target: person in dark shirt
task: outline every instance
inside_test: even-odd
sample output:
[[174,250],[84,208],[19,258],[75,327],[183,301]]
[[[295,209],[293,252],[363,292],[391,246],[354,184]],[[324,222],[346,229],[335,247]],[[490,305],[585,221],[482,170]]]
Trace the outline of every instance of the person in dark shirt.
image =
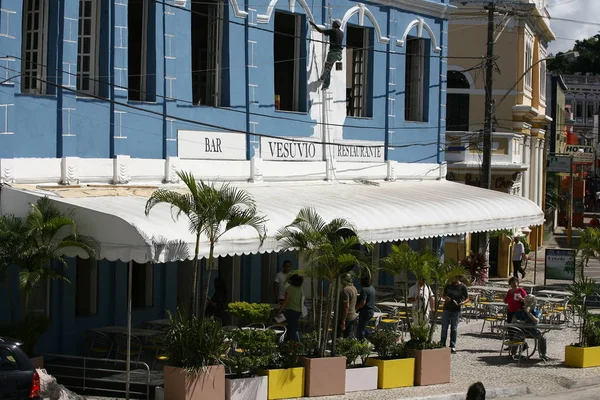
[[468,295],[467,288],[464,284],[460,282],[459,278],[455,277],[450,284],[447,284],[444,288],[443,293],[444,301],[445,299],[442,318],[441,341],[442,345],[446,345],[448,328],[450,325],[451,331],[450,344],[451,352],[456,353],[457,330],[461,312],[461,306],[468,301]]
[[361,278],[361,289],[357,303],[356,308],[359,314],[359,317],[357,331],[357,338],[360,340],[364,339],[368,334],[366,327],[368,323],[374,315],[376,292],[375,294],[375,289],[371,284],[371,280],[369,276],[366,275]]
[[312,21],[309,22],[317,31],[329,37],[329,49],[325,65],[320,79],[323,83],[322,90],[326,90],[330,85],[331,70],[334,64],[342,60],[342,55],[343,45],[342,45],[344,33],[340,28],[342,23],[338,18],[332,21],[332,29],[323,30]]

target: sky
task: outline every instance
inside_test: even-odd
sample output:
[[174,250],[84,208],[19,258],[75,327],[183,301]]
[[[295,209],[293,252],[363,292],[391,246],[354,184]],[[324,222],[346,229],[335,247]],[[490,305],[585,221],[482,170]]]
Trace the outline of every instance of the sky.
[[[548,10],[552,18],[561,18],[599,23],[598,17],[600,14],[600,0],[549,0]],[[557,53],[561,51],[567,51],[573,47],[574,43],[574,39],[582,39],[590,37],[596,34],[600,31],[600,25],[594,25],[562,21],[551,20],[551,27],[557,39],[549,44],[549,53]]]

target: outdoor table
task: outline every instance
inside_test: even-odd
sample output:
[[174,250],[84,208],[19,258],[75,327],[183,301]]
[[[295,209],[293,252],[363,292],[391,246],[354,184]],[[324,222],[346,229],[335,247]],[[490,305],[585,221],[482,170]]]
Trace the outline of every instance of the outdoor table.
[[410,302],[399,302],[386,301],[382,302],[379,302],[375,304],[378,306],[382,306],[396,308],[412,307],[412,303]]
[[[269,328],[251,327],[242,327],[239,329],[244,330],[259,330],[263,331]],[[284,332],[283,330],[277,329],[270,329],[278,335],[283,334]]]
[[166,319],[160,319],[148,321],[145,323],[152,325],[165,326],[169,325],[170,322],[168,318],[164,318]]
[[[523,329],[526,337],[534,340],[534,347],[532,351],[527,358],[529,359],[535,354],[538,349],[538,342],[540,338],[545,336],[545,334],[552,330],[561,330],[565,329],[565,325],[551,324],[537,324],[537,325],[522,323],[517,322],[506,325],[516,327]],[[526,329],[537,329],[540,331],[540,335],[535,334],[527,331]]]
[[542,302],[559,303],[565,303],[567,300],[563,298],[551,297],[540,296],[536,296],[536,298],[537,300]]
[[600,309],[588,309],[588,313],[592,315],[600,315]]
[[373,318],[378,318],[387,316],[389,314],[382,312],[374,312]]
[[[524,282],[520,282],[519,285],[520,287],[532,289],[532,290],[537,287],[538,287],[538,285],[531,283]],[[497,281],[499,282],[494,282],[500,285],[507,286],[509,286],[509,283],[504,281]]]
[[502,302],[494,301],[488,302],[490,301],[483,301],[479,303],[480,305],[490,307],[501,307],[506,306],[506,303]]
[[508,290],[509,289],[505,287],[491,286],[469,286],[468,289],[485,291],[500,292],[507,292]]
[[[131,328],[131,335],[139,337],[147,337],[156,336],[161,334],[161,332],[156,330],[147,329]],[[115,334],[123,334],[127,335],[128,331],[127,327],[119,326],[109,326],[96,329],[104,333]]]
[[542,290],[538,292],[538,294],[554,296],[565,296],[570,297],[571,295],[572,294],[566,291],[552,290]]

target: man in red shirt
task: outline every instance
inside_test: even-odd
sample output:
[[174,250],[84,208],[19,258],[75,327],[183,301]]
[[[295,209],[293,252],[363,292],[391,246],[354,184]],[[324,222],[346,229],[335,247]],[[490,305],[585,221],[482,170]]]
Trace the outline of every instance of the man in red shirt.
[[508,282],[510,287],[505,297],[504,302],[508,304],[507,317],[507,323],[511,323],[514,314],[523,308],[524,299],[527,295],[526,291],[522,288],[518,286],[519,282],[516,277],[511,277]]
[[599,228],[598,227],[600,224],[600,220],[599,220],[597,215],[594,215],[590,222],[590,225],[595,228]]

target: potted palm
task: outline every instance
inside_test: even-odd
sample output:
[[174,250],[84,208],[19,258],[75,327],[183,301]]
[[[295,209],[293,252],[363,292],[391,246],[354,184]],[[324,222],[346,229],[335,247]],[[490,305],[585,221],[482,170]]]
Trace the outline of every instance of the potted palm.
[[268,399],[278,399],[303,397],[305,388],[305,369],[301,364],[300,356],[305,353],[303,345],[299,342],[290,340],[278,343],[278,348],[269,367],[260,372],[268,377]]
[[[189,193],[160,189],[153,192],[145,204],[145,212],[147,216],[156,205],[163,203],[170,204],[172,209],[177,209],[176,218],[183,214],[187,216],[190,224],[190,230],[195,234],[195,249],[193,261],[192,314],[203,317],[208,303],[211,272],[214,268],[214,250],[215,246],[222,236],[231,230],[240,227],[251,227],[258,233],[262,244],[265,238],[265,226],[266,218],[257,211],[255,202],[252,196],[247,192],[225,183],[219,186],[212,182],[197,181],[192,173],[178,171],[177,175],[185,185]],[[208,242],[209,251],[204,280],[205,284],[202,297],[202,303],[199,310],[200,294],[198,287],[198,279],[200,266],[199,259],[200,240],[203,234]]]
[[[43,368],[43,357],[35,355],[35,346],[39,339],[50,327],[51,321],[47,316],[36,313],[32,310],[32,300],[39,287],[53,280],[61,280],[70,285],[69,280],[62,270],[68,266],[64,257],[66,252],[92,258],[97,252],[98,244],[92,238],[78,234],[77,226],[71,211],[62,212],[51,199],[44,197],[31,205],[31,209],[24,219],[11,215],[0,216],[0,272],[3,276],[11,264],[19,268],[19,288],[23,297],[21,317],[20,321],[15,321],[11,301],[11,323],[0,328],[0,335],[15,337],[23,341],[23,348],[36,367]],[[5,285],[10,284],[4,275]]]
[[578,336],[578,342],[565,347],[565,362],[566,366],[581,368],[600,366],[600,321],[597,316],[590,315],[587,306],[587,299],[599,293],[598,283],[593,279],[586,277],[580,277],[568,289],[571,294],[571,299],[570,303],[573,308],[576,315],[579,319]]
[[226,376],[226,400],[268,400],[268,381],[267,376],[259,375],[259,371],[267,367],[272,361],[277,349],[277,340],[274,330],[244,330],[236,329],[227,334],[231,349],[228,356],[223,360],[226,366],[230,369],[231,373]]
[[370,366],[376,366],[378,370],[378,388],[385,389],[414,386],[415,359],[407,357],[406,349],[398,332],[391,330],[380,330],[369,335],[368,339],[373,345],[378,357],[370,357],[366,360],[366,364]]
[[[449,263],[442,263],[437,255],[427,249],[420,252],[415,251],[406,243],[399,245],[393,245],[391,253],[382,262],[382,268],[392,273],[406,277],[410,271],[417,277],[433,284],[432,292],[434,299],[433,311],[429,309],[429,302],[425,301],[422,307],[412,312],[414,321],[407,317],[407,322],[411,338],[406,344],[408,354],[415,359],[415,385],[421,386],[446,383],[450,382],[451,355],[449,348],[445,348],[441,343],[432,341],[436,326],[430,320],[428,315],[432,315],[432,321],[436,321],[438,307],[443,287],[455,277],[467,276],[468,274],[464,267],[453,262]],[[408,302],[408,284],[405,284],[404,299],[406,305]]]
[[348,338],[343,338],[338,340],[337,347],[337,353],[341,356],[346,357],[346,382],[345,391],[346,393],[358,391],[375,390],[378,384],[378,370],[377,366],[370,366],[366,364],[368,358],[372,349],[372,344],[365,339],[361,341]]
[[174,400],[225,399],[225,370],[221,362],[227,352],[229,346],[220,322],[211,318],[200,319],[179,309],[174,317],[169,311],[169,325],[166,331],[164,342],[165,351],[168,358],[168,365],[164,367],[164,387],[165,399]]
[[338,310],[334,307],[339,291],[338,285],[340,277],[351,270],[356,266],[365,267],[360,249],[360,240],[354,233],[356,229],[349,221],[339,218],[326,222],[313,208],[302,208],[292,223],[279,230],[276,236],[284,249],[297,249],[308,265],[307,275],[313,279],[312,285],[317,281],[328,284],[326,294],[321,298],[313,298],[313,310],[319,309],[320,314],[317,320],[315,353],[309,353],[302,361],[306,371],[306,388],[305,392],[307,396],[319,396],[345,394],[345,357],[335,357],[336,325],[334,329],[332,352],[334,356],[326,357],[326,349],[332,325],[332,314]]

